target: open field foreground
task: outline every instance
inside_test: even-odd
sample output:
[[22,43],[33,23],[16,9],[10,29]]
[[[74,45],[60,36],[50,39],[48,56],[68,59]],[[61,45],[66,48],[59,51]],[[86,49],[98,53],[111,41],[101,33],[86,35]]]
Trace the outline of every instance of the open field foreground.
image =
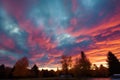
[[32,78],[30,79],[0,79],[1,80],[118,80],[120,79],[116,79],[106,78],[78,78],[80,79],[74,78],[68,78],[70,79],[62,78]]

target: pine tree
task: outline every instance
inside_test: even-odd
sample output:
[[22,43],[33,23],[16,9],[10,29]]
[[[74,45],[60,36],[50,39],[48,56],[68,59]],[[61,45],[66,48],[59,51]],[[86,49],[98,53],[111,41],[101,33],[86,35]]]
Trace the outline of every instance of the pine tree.
[[111,75],[115,74],[120,73],[120,63],[116,56],[111,52],[108,52],[107,59],[109,69],[110,75]]
[[74,67],[76,74],[75,72],[76,76],[80,77],[81,75],[82,77],[87,76],[90,74],[90,70],[91,64],[89,60],[86,56],[84,52],[82,50],[80,55],[82,56],[78,59],[76,59],[76,63]]
[[4,78],[5,76],[5,65],[3,64],[1,65],[0,66],[0,78]]
[[32,67],[31,71],[32,69],[33,77],[38,77],[39,75],[39,71],[37,65],[36,64]]

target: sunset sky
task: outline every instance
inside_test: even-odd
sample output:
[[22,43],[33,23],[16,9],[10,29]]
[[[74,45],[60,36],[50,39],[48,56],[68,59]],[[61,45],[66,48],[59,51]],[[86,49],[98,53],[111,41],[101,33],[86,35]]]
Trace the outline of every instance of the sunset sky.
[[81,51],[84,51],[87,56],[91,62],[91,63],[99,65],[100,64],[105,64],[106,62],[107,56],[108,51],[112,51],[117,57],[119,60],[120,58],[120,0],[0,0],[0,64],[4,64],[8,66],[13,66],[17,60],[25,56],[29,59],[29,67],[33,66],[33,64],[37,64],[40,68],[53,68],[60,67],[60,61],[61,55],[65,55],[72,56],[72,59],[75,60],[75,58],[79,57]]

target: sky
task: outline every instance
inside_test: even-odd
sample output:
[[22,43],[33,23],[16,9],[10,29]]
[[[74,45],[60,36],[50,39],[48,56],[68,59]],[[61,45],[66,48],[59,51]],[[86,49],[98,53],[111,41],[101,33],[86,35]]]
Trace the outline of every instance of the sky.
[[84,51],[87,56],[91,62],[91,63],[99,65],[100,64],[106,64],[107,56],[108,51],[112,51],[117,57],[119,60],[120,58],[120,0],[0,0],[0,64],[5,64],[9,66],[13,66],[16,62],[18,60],[24,56],[28,58],[29,62],[29,66],[34,66],[32,65],[36,64],[41,68],[53,68],[60,67],[60,60],[62,55],[71,56],[74,61],[80,55],[81,51]]

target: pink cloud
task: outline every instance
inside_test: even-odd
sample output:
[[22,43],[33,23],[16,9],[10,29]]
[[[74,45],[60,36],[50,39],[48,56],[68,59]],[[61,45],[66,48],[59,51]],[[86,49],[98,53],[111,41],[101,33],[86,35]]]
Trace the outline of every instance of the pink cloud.
[[11,39],[13,38],[10,38],[7,36],[3,34],[0,35],[1,37],[0,41],[1,39],[1,46],[4,48],[15,49],[15,44],[13,40]]

